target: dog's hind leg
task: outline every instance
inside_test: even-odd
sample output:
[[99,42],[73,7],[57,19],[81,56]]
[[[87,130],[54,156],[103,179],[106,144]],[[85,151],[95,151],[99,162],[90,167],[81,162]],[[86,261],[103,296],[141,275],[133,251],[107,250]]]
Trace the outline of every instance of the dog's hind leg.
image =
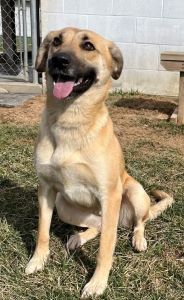
[[100,231],[101,225],[101,217],[97,215],[96,215],[89,210],[81,208],[77,206],[74,206],[69,203],[63,199],[60,198],[62,197],[58,194],[56,202],[56,206],[59,217],[63,222],[73,225],[81,227],[88,228],[86,231],[75,234],[70,237],[67,243],[67,247],[72,250],[83,245],[84,244],[88,241],[96,237]]
[[132,240],[132,244],[135,249],[139,251],[145,251],[147,248],[147,244],[146,240],[144,236],[145,222],[149,219],[149,215],[150,199],[149,197],[143,188],[142,185],[132,178],[133,177],[128,176],[127,180],[125,181],[124,188],[124,193],[123,197],[125,197],[125,202],[126,200],[129,204],[129,211],[130,209],[129,215],[131,215],[132,223],[134,227],[134,231]]
[[147,242],[144,236],[144,232],[145,226],[144,222],[140,219],[141,220],[136,220],[136,223],[134,228],[134,232],[132,240],[132,244],[135,249],[139,251],[145,251],[147,248]]
[[77,248],[82,246],[83,245],[88,241],[94,238],[98,235],[99,231],[97,228],[88,228],[83,232],[77,233],[71,236],[70,237],[67,243],[67,248],[71,250],[73,250]]

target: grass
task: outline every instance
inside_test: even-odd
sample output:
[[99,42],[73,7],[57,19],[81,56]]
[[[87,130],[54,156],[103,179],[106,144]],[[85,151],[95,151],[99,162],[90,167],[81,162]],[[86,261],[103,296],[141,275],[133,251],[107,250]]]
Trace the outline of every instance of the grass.
[[117,88],[113,89],[109,94],[111,96],[121,96],[129,98],[129,97],[134,96],[141,95],[142,93],[138,90],[137,89],[135,90],[131,89],[130,91],[125,91],[121,89]]
[[154,123],[149,120],[145,118],[142,118],[140,123],[143,125],[146,125],[151,128],[155,129],[156,132],[164,131],[171,135],[184,135],[184,125],[180,126],[176,126],[175,124],[171,122],[167,122],[158,120],[154,122]]
[[[26,264],[34,249],[37,230],[38,217],[37,196],[37,179],[33,165],[33,153],[34,143],[37,133],[37,126],[26,126],[5,123],[0,125],[0,145],[1,149],[0,166],[1,195],[0,200],[1,213],[0,234],[0,269],[1,273],[0,280],[1,291],[0,296],[1,300],[44,300],[79,299],[81,289],[94,271],[96,254],[98,250],[99,240],[95,239],[87,244],[81,249],[69,254],[66,251],[64,245],[70,234],[78,229],[62,223],[58,220],[56,213],[54,215],[51,230],[51,257],[44,271],[28,276],[24,274]],[[183,271],[183,235],[184,225],[183,216],[184,180],[184,162],[183,153],[172,145],[166,147],[163,139],[158,138],[158,143],[154,143],[152,137],[148,132],[128,144],[125,149],[125,157],[128,171],[144,185],[147,191],[155,187],[161,188],[173,194],[176,201],[173,207],[156,220],[147,224],[146,235],[148,242],[148,250],[144,253],[137,253],[133,251],[130,241],[131,231],[123,228],[118,230],[118,240],[108,287],[105,293],[100,299],[135,300],[179,300],[183,299],[183,286],[184,282]],[[174,138],[177,144],[177,138],[184,135],[183,127],[178,127],[165,121],[149,120],[142,116],[136,119],[133,124],[137,129],[145,126],[152,131],[153,135]]]

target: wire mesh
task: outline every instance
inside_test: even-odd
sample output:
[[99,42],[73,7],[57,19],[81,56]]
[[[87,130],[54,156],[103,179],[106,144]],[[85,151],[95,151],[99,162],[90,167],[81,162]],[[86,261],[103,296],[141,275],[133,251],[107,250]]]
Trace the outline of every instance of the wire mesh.
[[[23,28],[22,5],[22,1],[18,0],[0,0],[0,60],[0,77],[4,75],[15,76],[25,79],[24,60]],[[27,21],[29,30],[30,26],[30,16],[29,1],[26,1],[27,5],[26,6],[26,12],[28,15]],[[31,37],[27,37],[26,40],[27,45],[27,49],[31,47]]]

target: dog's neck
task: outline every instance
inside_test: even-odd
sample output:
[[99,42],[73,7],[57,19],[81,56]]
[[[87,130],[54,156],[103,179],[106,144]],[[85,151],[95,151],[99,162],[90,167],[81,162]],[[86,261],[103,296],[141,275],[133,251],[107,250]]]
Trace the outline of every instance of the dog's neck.
[[98,118],[103,118],[103,114],[107,115],[107,109],[105,104],[105,100],[108,96],[108,92],[111,82],[109,81],[104,85],[100,87],[95,88],[95,94],[94,92],[94,88],[89,90],[83,94],[74,98],[70,98],[62,100],[56,99],[53,95],[53,89],[48,90],[47,93],[46,109],[50,125],[56,123],[64,128],[80,128],[80,126],[86,125],[89,127],[96,122]]
[[47,118],[47,122],[49,126],[52,130],[55,137],[59,144],[66,144],[70,145],[75,148],[82,147],[94,140],[99,133],[101,129],[105,127],[110,117],[104,100],[108,97],[108,93],[110,82],[102,87],[96,89],[95,94],[93,89],[86,92],[86,93],[75,99],[58,100],[53,96],[52,91],[47,90],[46,112]]

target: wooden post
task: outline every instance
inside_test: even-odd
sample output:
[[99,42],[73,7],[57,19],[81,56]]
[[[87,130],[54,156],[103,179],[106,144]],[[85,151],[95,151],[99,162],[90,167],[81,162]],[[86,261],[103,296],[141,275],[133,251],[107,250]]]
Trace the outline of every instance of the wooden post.
[[180,77],[179,92],[179,96],[178,113],[177,124],[180,125],[184,124],[184,72],[180,72]]
[[180,72],[179,91],[179,97],[178,110],[175,110],[171,117],[171,120],[176,121],[178,125],[183,125],[184,123],[184,52],[163,52],[165,53],[161,53],[161,64],[166,70],[171,71],[178,71]]

